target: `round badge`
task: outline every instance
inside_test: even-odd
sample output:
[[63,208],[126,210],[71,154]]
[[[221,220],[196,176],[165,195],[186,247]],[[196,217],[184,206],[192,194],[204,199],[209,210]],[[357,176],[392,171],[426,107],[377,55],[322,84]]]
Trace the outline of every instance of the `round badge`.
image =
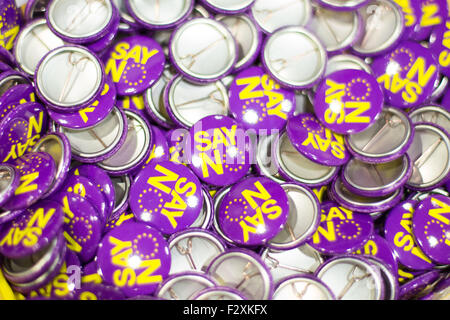
[[308,243],[317,250],[323,253],[332,255],[349,253],[362,247],[368,241],[374,230],[372,218],[369,215],[353,212],[333,202],[326,202],[321,205],[322,210],[321,221],[315,233],[312,238]]
[[361,15],[363,28],[362,33],[357,42],[353,45],[352,49],[358,54],[364,56],[375,56],[380,55],[395,46],[402,38],[404,27],[404,18],[400,7],[391,1],[389,0],[371,0],[363,7],[358,10],[359,14]]
[[98,216],[97,212],[88,200],[77,194],[63,191],[50,198],[55,201],[56,201],[62,205],[62,209],[64,213],[64,236],[67,242],[67,247],[75,253],[83,263],[91,260],[94,256],[97,250],[97,246],[101,239],[101,232],[103,225]]
[[237,244],[248,246],[260,245],[265,243],[277,235],[282,229],[287,220],[289,212],[289,202],[286,193],[282,187],[268,178],[262,177],[253,177],[241,181],[233,186],[222,201],[218,217],[219,221],[219,226],[223,233]]
[[0,253],[9,258],[19,258],[31,255],[47,245],[61,232],[63,223],[63,213],[62,208],[59,203],[53,201],[43,200],[27,209],[22,215],[4,225],[0,233]]
[[172,35],[169,50],[170,57],[175,67],[181,73],[188,79],[198,82],[213,82],[229,74],[233,69],[238,57],[236,43],[231,33],[226,26],[219,22],[212,19],[202,18],[195,18],[179,26]]
[[254,66],[244,70],[237,74],[229,88],[230,104],[230,110],[234,117],[244,128],[261,129],[283,129],[288,119],[294,114],[296,105],[295,92],[291,90],[283,88],[259,67]]
[[406,41],[400,44],[392,51],[388,54],[379,57],[374,60],[371,66],[376,77],[384,92],[386,103],[399,108],[408,108],[417,106],[421,104],[431,97],[434,89],[434,85],[439,76],[438,65],[430,49],[428,49],[417,43]]
[[412,220],[412,229],[415,239],[425,255],[434,261],[439,264],[446,265],[450,264],[450,252],[449,248],[450,244],[450,198],[440,195],[431,195],[419,203],[415,210]]
[[203,199],[201,185],[197,177],[185,166],[171,161],[152,162],[136,176],[134,183],[131,187],[129,204],[132,211],[138,220],[148,224],[165,234],[171,234],[184,229],[189,226],[196,220],[202,209]]
[[15,1],[11,0],[2,0],[0,3],[0,33],[2,34],[2,38],[0,42],[0,46],[10,51],[13,47],[14,41],[18,34],[20,29],[21,21],[20,13],[16,6]]
[[286,131],[290,140],[297,151],[312,161],[324,165],[335,166],[339,166],[348,162],[350,155],[345,146],[343,136],[332,131],[322,125],[314,115],[305,113],[289,119],[287,125]]
[[105,281],[118,287],[124,292],[126,296],[131,297],[142,294],[151,295],[168,275],[171,263],[169,250],[167,242],[157,230],[143,223],[131,222],[122,225],[107,233],[103,238],[98,248],[97,259],[98,266]]
[[310,88],[314,87],[321,79],[325,71],[327,59],[327,54],[325,49],[320,41],[314,34],[302,27],[291,26],[280,29],[275,32],[265,39],[261,53],[261,60],[264,67],[276,81],[285,86],[296,90]]
[[314,107],[315,113],[319,119],[325,126],[338,133],[345,134],[354,134],[362,131],[371,125],[375,120],[382,110],[384,98],[382,91],[374,76],[362,70],[341,70],[333,73],[324,78],[317,89],[314,101]]
[[92,183],[90,179],[83,176],[78,175],[74,174],[69,174],[64,183],[62,190],[66,191],[70,193],[74,193],[79,195],[88,200],[91,205],[95,208],[103,224],[107,221],[107,210],[106,199],[98,188]]
[[0,123],[0,160],[3,162],[12,162],[19,157],[32,150],[33,147],[48,128],[48,118],[46,110],[40,103],[30,102],[17,107],[8,114]]
[[252,16],[260,28],[267,34],[271,34],[282,27],[291,26],[305,26],[310,20],[312,13],[312,7],[309,0],[296,0],[292,1],[288,0],[281,0],[274,2],[270,0],[256,0],[252,6],[251,11]]
[[81,129],[95,126],[97,124],[108,116],[115,105],[116,99],[116,91],[114,83],[112,81],[111,77],[107,76],[105,81],[103,89],[94,101],[90,105],[75,112],[61,112],[48,108],[48,114],[57,124],[70,129]]
[[15,160],[13,164],[21,176],[19,185],[15,190],[14,195],[8,202],[3,205],[3,208],[7,210],[16,210],[28,207],[38,201],[49,189],[52,185],[56,174],[56,167],[55,162],[49,154],[41,152],[30,152]]
[[392,1],[397,4],[401,9],[403,13],[404,19],[404,28],[403,39],[409,39],[413,32],[419,28],[420,20],[422,12],[421,11],[421,1],[413,1],[395,0]]
[[89,179],[102,193],[105,197],[107,208],[107,217],[109,217],[114,209],[115,205],[115,199],[116,197],[114,187],[110,177],[108,175],[104,170],[94,165],[86,164],[73,168],[69,174],[80,175],[85,177]]
[[111,76],[117,90],[117,94],[127,96],[139,94],[143,92],[159,79],[164,69],[165,59],[163,50],[157,42],[149,37],[136,35],[121,39],[104,55],[105,69],[106,74]]
[[194,173],[203,181],[212,185],[220,186],[229,185],[239,180],[247,174],[251,166],[252,152],[252,143],[249,136],[234,119],[226,116],[209,116],[202,119],[192,126],[189,132],[189,138],[190,148],[185,155]]
[[397,258],[399,263],[408,268],[414,270],[427,270],[433,268],[434,265],[430,259],[422,251],[417,244],[412,229],[412,220],[417,202],[412,200],[408,200],[399,204],[389,212],[386,219],[384,231],[385,237]]

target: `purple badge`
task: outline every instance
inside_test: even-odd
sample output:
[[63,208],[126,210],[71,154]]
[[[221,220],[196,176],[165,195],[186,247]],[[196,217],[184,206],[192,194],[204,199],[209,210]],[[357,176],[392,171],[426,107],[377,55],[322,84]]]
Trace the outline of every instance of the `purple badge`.
[[294,91],[282,88],[268,74],[264,72],[262,68],[254,66],[244,70],[237,74],[229,88],[230,108],[234,118],[245,128],[260,129],[283,129],[287,121],[294,113],[296,105],[295,95]]
[[113,184],[110,177],[108,175],[104,170],[94,165],[85,164],[80,166],[73,168],[69,174],[78,175],[88,178],[100,191],[104,196],[106,201],[107,209],[107,217],[111,217],[110,216],[115,206],[115,192]]
[[433,270],[422,274],[408,282],[400,287],[399,298],[402,300],[416,299],[417,295],[428,286],[435,281],[440,278],[440,272],[437,270]]
[[374,76],[362,70],[352,70],[346,69],[332,73],[324,78],[317,89],[314,101],[314,108],[316,115],[323,124],[330,129],[338,133],[344,134],[361,132],[373,123],[382,110],[383,104],[383,93]]
[[4,163],[0,165],[0,207],[8,201],[13,196],[15,191],[20,184],[20,179],[21,177],[19,171],[15,169],[14,165]]
[[46,110],[40,103],[30,102],[17,107],[6,116],[0,123],[0,160],[3,162],[12,162],[26,152],[32,150],[32,148],[45,132],[47,129],[47,124],[48,118]]
[[137,219],[154,227],[165,234],[171,234],[184,229],[192,224],[197,218],[202,210],[203,200],[201,185],[197,177],[185,166],[171,161],[163,161],[159,162],[152,162],[136,176],[134,183],[131,187],[129,203],[131,209]]
[[408,200],[394,207],[389,213],[386,219],[384,233],[386,239],[393,250],[399,262],[406,267],[415,270],[426,270],[431,269],[434,265],[430,259],[424,254],[417,244],[412,231],[412,220],[417,202],[412,200]]
[[165,62],[165,58],[163,50],[159,44],[149,37],[136,35],[122,39],[112,47],[105,56],[105,70],[106,74],[111,74],[112,80],[116,85],[117,95],[135,95],[143,92],[159,79],[164,69]]
[[345,164],[350,159],[350,155],[345,146],[343,136],[332,131],[322,125],[314,115],[305,113],[289,119],[287,125],[287,133],[292,144],[301,154],[312,161],[323,165],[338,166]]
[[409,108],[417,106],[421,104],[431,97],[434,89],[434,85],[439,75],[438,66],[437,62],[433,55],[431,50],[426,48],[419,44],[410,41],[406,41],[401,43],[391,52],[374,60],[371,66],[379,84],[383,88],[386,104],[401,108]]
[[445,196],[436,194],[428,197],[419,203],[415,210],[412,220],[412,229],[415,239],[425,255],[438,264],[446,265],[450,264],[450,198]]
[[116,228],[105,235],[99,246],[97,257],[98,266],[105,281],[119,287],[129,297],[136,296],[142,294],[152,294],[158,286],[168,275],[170,268],[170,254],[167,242],[157,230],[145,224],[134,222],[128,223]]
[[178,128],[171,130],[167,131],[165,135],[168,143],[169,151],[169,160],[178,163],[188,163],[188,160],[186,159],[185,152],[186,141],[189,136],[189,131],[184,128]]
[[103,225],[107,219],[107,207],[106,200],[102,193],[98,188],[98,187],[91,182],[90,179],[83,176],[78,176],[74,174],[69,174],[62,189],[63,190],[68,192],[77,194],[89,201],[91,205],[95,208]]
[[126,297],[121,290],[115,287],[102,284],[92,283],[88,283],[86,284],[82,284],[81,288],[76,290],[74,299],[77,300],[124,300]]
[[16,210],[25,208],[37,202],[49,189],[52,185],[56,174],[56,167],[55,162],[49,154],[41,152],[30,152],[17,159],[12,163],[21,176],[20,180],[20,184],[15,190],[14,195],[7,203],[3,205],[3,208],[7,210]]
[[104,85],[103,89],[92,104],[75,112],[62,112],[49,108],[47,109],[50,117],[58,124],[70,129],[81,129],[95,126],[97,124],[108,116],[115,105],[116,101],[116,91],[114,83],[112,81],[110,76],[107,76]]
[[98,244],[101,239],[101,233],[103,225],[94,207],[90,204],[88,200],[77,194],[63,191],[55,195],[51,199],[61,204],[64,212],[64,236],[67,242],[67,247],[77,254],[77,255],[83,263],[90,261],[94,256],[96,252]]
[[372,220],[369,215],[353,212],[333,202],[326,202],[321,205],[322,211],[320,224],[312,238],[308,243],[315,249],[323,253],[332,255],[349,253],[362,247],[368,241],[372,234],[374,229]]
[[201,180],[212,185],[220,186],[229,185],[239,180],[247,174],[250,168],[253,154],[252,145],[249,135],[243,129],[234,119],[226,116],[216,116],[212,115],[202,119],[192,126],[189,132],[190,134],[187,143],[190,143],[190,148],[187,152],[186,157],[193,171]]
[[439,25],[443,24],[448,16],[448,9],[446,0],[423,0],[421,1],[410,1],[413,2],[417,2],[417,5],[420,11],[418,15],[420,18],[419,23],[414,30],[414,32],[411,36],[412,40],[417,41],[422,41],[427,40],[434,28],[438,27]]
[[386,240],[382,237],[374,233],[364,245],[363,247],[359,249],[354,253],[358,254],[362,254],[376,257],[389,266],[395,276],[398,272],[398,268],[397,259],[393,251]]
[[248,246],[260,245],[265,243],[277,235],[283,228],[289,213],[289,202],[286,193],[282,187],[268,178],[262,177],[252,177],[241,181],[233,186],[222,201],[218,215],[218,219],[219,226],[223,233],[237,244]]
[[450,44],[448,38],[448,34],[450,30],[450,18],[447,18],[444,22],[435,28],[434,28],[432,36],[430,41],[431,43],[429,47],[436,57],[439,64],[439,71],[446,76],[450,76]]
[[149,116],[146,112],[144,104],[144,99],[143,94],[139,94],[139,95],[128,96],[124,96],[118,97],[116,104],[116,106],[125,110],[130,110],[134,112],[139,114],[140,116],[145,118],[149,118]]
[[2,36],[0,43],[0,46],[10,51],[13,47],[14,41],[20,30],[21,20],[20,13],[15,4],[15,1],[11,0],[1,0],[0,3],[0,32]]
[[31,255],[47,245],[62,231],[63,219],[63,213],[62,208],[59,203],[53,201],[43,200],[29,208],[24,214],[4,225],[0,233],[0,253],[9,258],[19,258]]

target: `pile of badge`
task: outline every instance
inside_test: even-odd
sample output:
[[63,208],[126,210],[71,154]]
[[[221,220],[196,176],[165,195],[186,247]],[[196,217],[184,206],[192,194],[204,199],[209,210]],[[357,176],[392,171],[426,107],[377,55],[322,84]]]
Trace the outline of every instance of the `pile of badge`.
[[448,299],[450,254],[450,93],[447,88],[450,71],[450,10],[445,0],[408,1],[394,0],[113,0],[29,0],[20,11],[11,0],[0,0],[0,238],[0,299],[362,299],[371,300],[412,299]]

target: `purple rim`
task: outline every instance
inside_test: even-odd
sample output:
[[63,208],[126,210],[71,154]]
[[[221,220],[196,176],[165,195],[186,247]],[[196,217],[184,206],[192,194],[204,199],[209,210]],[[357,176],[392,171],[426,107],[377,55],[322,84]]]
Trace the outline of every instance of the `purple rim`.
[[359,212],[364,213],[372,213],[376,212],[385,211],[393,207],[400,202],[403,196],[403,188],[400,188],[393,192],[392,195],[393,197],[388,201],[385,200],[384,203],[380,204],[378,203],[370,205],[364,204],[358,204],[352,203],[340,197],[335,190],[337,183],[341,181],[340,177],[338,175],[333,181],[331,186],[328,191],[331,198],[344,207],[350,210]]
[[214,205],[213,200],[211,195],[205,187],[202,188],[203,200],[204,202],[208,202],[210,208],[210,212],[209,217],[207,216],[204,222],[200,228],[200,229],[205,230],[210,230],[212,226],[214,217]]
[[[129,1],[131,0],[124,0],[126,6],[129,14],[133,17],[139,26],[152,30],[169,29],[173,28],[181,24],[188,19],[191,14],[194,7],[194,2],[193,0],[189,0],[190,2],[188,10],[181,18],[174,22],[168,24],[160,25],[154,25],[144,21],[138,17],[132,9],[130,4]],[[129,24],[128,20],[126,24]]]
[[[390,287],[388,291],[385,284],[384,286],[385,290],[385,295],[384,300],[397,300],[399,295],[399,283],[397,279],[397,275],[394,272],[390,266],[381,259],[375,256],[364,256],[375,268],[379,268],[378,264],[382,265],[387,270],[384,270],[380,268],[381,277],[384,283],[386,282],[383,275],[386,271],[387,272],[391,273],[386,277],[392,276],[393,280],[394,281],[390,281],[390,279],[387,279],[389,282]],[[387,297],[386,295],[386,291],[390,293],[392,297]]]
[[337,11],[350,11],[358,9],[362,7],[367,4],[370,0],[366,0],[359,4],[352,6],[333,6],[335,5],[325,3],[321,0],[316,0],[319,4],[325,7],[336,10]]
[[26,209],[10,211],[11,210],[4,211],[6,210],[1,209],[0,212],[0,231],[3,223],[4,224],[14,219],[20,215],[26,213]]
[[[309,241],[312,237],[320,224],[321,216],[321,204],[315,193],[308,187],[298,183],[294,182],[287,182],[281,184],[281,186],[296,185],[306,190],[316,203],[318,209],[317,216],[315,220],[311,229],[310,233],[302,236],[300,240],[298,239],[292,241],[287,244],[279,245],[275,245],[271,244],[271,240],[272,240],[277,236],[267,241],[266,246],[267,248],[275,250],[290,250],[298,247],[303,245]],[[302,213],[296,211],[297,216]],[[288,218],[289,221],[289,215]]]
[[234,10],[226,10],[216,7],[208,2],[207,0],[200,0],[199,2],[208,10],[212,11],[216,13],[227,15],[237,14],[239,13],[243,13],[245,12],[254,4],[255,0],[253,0],[246,6],[240,9]]
[[21,285],[20,287],[16,285],[11,285],[17,292],[27,294],[42,287],[49,282],[60,272],[63,265],[65,261],[65,257],[67,250],[68,252],[67,246],[62,246],[62,250],[61,255],[56,259],[52,261],[55,262],[51,265],[48,271],[36,279],[31,283],[26,283]]
[[[250,257],[256,261],[261,267],[260,269],[264,270],[268,279],[268,287],[267,294],[268,296],[264,298],[270,300],[273,295],[274,289],[274,285],[272,276],[269,267],[265,264],[260,255],[248,249],[232,248],[215,257],[211,262],[206,271],[207,274],[211,274],[212,269],[219,260],[223,259],[224,256],[231,255],[238,253],[246,255]],[[252,300],[252,297],[246,297]]]
[[[203,79],[198,78],[187,73],[182,70],[177,64],[171,48],[174,41],[173,40],[176,34],[184,24],[179,25],[172,33],[169,42],[169,55],[170,61],[177,71],[183,75],[187,79],[191,80],[192,82],[201,84],[204,83],[211,83],[221,79],[229,75],[234,71],[234,67],[237,61],[238,55],[238,46],[233,36],[226,26],[221,22],[213,19],[217,23],[221,24],[224,29],[229,33],[230,37],[234,42],[235,50],[235,56],[233,62],[227,70],[218,76],[213,78]],[[189,20],[189,22],[201,19],[210,20],[206,18],[196,18]]]
[[28,0],[26,3],[25,9],[24,10],[24,14],[23,16],[26,22],[36,19],[36,17],[32,17],[32,14],[35,8],[36,2],[38,2],[38,0]]
[[93,42],[89,42],[84,44],[87,48],[95,52],[100,52],[105,49],[111,45],[119,29],[120,21],[120,16],[119,11],[114,5],[112,1],[111,2],[113,9],[113,18],[114,20],[110,27],[108,32],[104,36],[97,40]]
[[81,44],[96,41],[103,37],[108,33],[115,22],[115,18],[116,16],[114,12],[116,8],[111,4],[111,16],[106,26],[101,30],[95,34],[90,36],[84,37],[72,37],[64,35],[58,32],[51,23],[49,16],[50,8],[55,2],[60,0],[50,0],[47,6],[45,13],[45,18],[47,22],[48,27],[58,36],[65,41],[76,44]]
[[380,274],[376,268],[374,268],[374,264],[370,262],[370,260],[365,257],[360,255],[348,254],[344,254],[342,255],[334,256],[327,260],[318,267],[314,273],[314,275],[320,279],[321,280],[319,277],[320,272],[327,266],[335,261],[338,261],[342,259],[351,259],[356,260],[367,265],[367,266],[372,272],[372,274],[376,276],[376,280],[379,282],[380,286],[380,299],[381,301],[384,297],[385,289],[383,280]]
[[305,279],[312,280],[323,286],[326,290],[327,289],[333,300],[336,300],[336,297],[327,284],[325,284],[322,280],[315,276],[310,274],[296,274],[298,275],[294,275],[288,276],[283,278],[275,284],[274,293],[278,290],[278,288],[286,282],[295,279]]
[[16,67],[17,65],[14,55],[9,51],[7,50],[2,46],[0,46],[0,61],[1,61],[11,66],[12,67]]
[[[70,143],[66,136],[64,134],[57,132],[47,134],[38,141],[36,145],[40,143],[44,139],[50,136],[56,136],[59,141],[61,142],[63,151],[62,153],[63,157],[60,162],[55,159],[55,163],[59,163],[58,167],[62,169],[56,168],[56,174],[52,185],[48,191],[42,196],[42,199],[46,198],[58,190],[62,187],[68,174],[70,168],[71,162],[71,157],[72,155]],[[36,152],[40,150],[35,150],[37,147],[33,147],[33,151]]]
[[[149,105],[149,102],[147,98],[147,95],[146,90],[143,94],[143,97],[145,110],[152,121],[153,121],[158,125],[166,129],[169,129],[175,126],[173,125],[175,124],[171,123],[162,121],[159,117],[156,116],[152,110]],[[162,92],[164,98],[164,92],[167,87],[167,83]],[[165,106],[164,107],[169,114],[168,109],[167,105],[163,105]],[[163,103],[165,104],[165,100],[163,97]],[[151,91],[151,88],[146,89]]]
[[131,176],[127,174],[125,179],[129,179],[130,183],[130,187],[128,189],[125,194],[125,198],[122,205],[118,207],[116,207],[114,206],[113,210],[108,220],[115,219],[119,218],[120,215],[126,211],[128,207],[129,197],[129,189],[133,183],[133,180]]
[[[360,57],[373,57],[381,55],[391,51],[394,48],[403,40],[403,36],[405,32],[405,20],[402,8],[393,1],[389,1],[390,5],[391,4],[395,7],[397,7],[397,9],[400,14],[400,22],[401,30],[397,39],[389,46],[388,47],[378,51],[370,53],[362,53],[357,51],[353,48],[352,47],[351,52]],[[367,5],[367,3],[364,4]]]
[[[328,58],[331,58],[332,56],[341,54],[345,54],[345,51],[349,49],[359,40],[362,35],[363,31],[363,21],[362,16],[359,11],[355,10],[356,11],[352,11],[356,14],[357,20],[357,31],[353,39],[348,44],[344,46],[334,50],[329,50],[322,42],[320,38],[319,40],[328,54]],[[305,29],[306,29],[312,33],[315,34],[315,29],[314,31],[311,27],[311,19],[310,19],[305,27]],[[334,11],[339,11],[331,7],[328,7],[328,9]],[[314,11],[312,15],[313,17],[314,15]],[[336,12],[337,15],[340,12]],[[353,10],[349,10],[347,11],[351,11]]]
[[205,273],[196,271],[185,271],[187,272],[178,273],[171,275],[170,275],[161,282],[156,290],[153,295],[160,298],[159,296],[161,292],[161,291],[165,286],[167,283],[181,276],[193,276],[201,278],[210,282],[211,285],[215,287],[216,285],[216,281],[209,275]]
[[124,126],[123,131],[121,137],[115,146],[108,152],[102,155],[97,157],[87,158],[80,156],[77,155],[72,152],[72,158],[78,161],[85,163],[93,163],[102,161],[108,158],[118,151],[120,148],[124,143],[126,139],[127,133],[127,120],[124,111],[119,108],[116,107],[112,109],[116,109],[119,113],[124,123]]
[[[35,71],[33,78],[34,84],[38,97],[44,102],[46,106],[60,112],[75,112],[88,106],[95,101],[95,100],[104,88],[104,84],[106,80],[106,76],[103,63],[102,63],[97,54],[93,52],[85,47],[80,45],[65,45],[54,49],[46,53],[41,59],[37,65]],[[80,104],[76,104],[72,106],[59,106],[54,104],[45,98],[41,93],[39,89],[39,83],[37,78],[38,72],[44,60],[50,55],[54,53],[54,52],[63,48],[69,48],[74,47],[86,51],[94,57],[97,61],[100,67],[102,73],[102,77],[99,85],[94,94],[84,102]]]
[[[389,107],[395,109],[395,111],[400,113],[404,115],[405,119],[407,119],[409,125],[411,129],[410,136],[408,140],[398,152],[383,157],[379,157],[373,156],[371,157],[362,155],[357,152],[353,150],[348,140],[351,135],[345,135],[344,137],[345,141],[345,145],[350,154],[356,158],[368,163],[372,163],[376,164],[379,163],[383,163],[395,160],[405,154],[406,154],[414,139],[415,134],[414,125],[408,115],[402,110],[398,108]],[[382,114],[380,113],[378,117]],[[384,110],[386,109],[384,106]]]
[[407,181],[408,181],[412,174],[413,168],[412,162],[409,156],[405,153],[403,156],[406,160],[408,167],[404,172],[402,176],[388,186],[383,186],[383,188],[379,188],[376,190],[365,190],[359,189],[355,186],[349,181],[347,179],[345,173],[348,166],[350,162],[345,165],[341,171],[340,177],[343,184],[348,190],[356,195],[368,197],[374,197],[385,196],[392,193],[397,189],[403,187]]
[[[446,177],[445,176],[442,180],[435,184],[431,186],[427,187],[416,187],[411,185],[407,182],[405,183],[405,187],[410,190],[417,191],[429,191],[440,187],[444,185],[449,181],[450,177],[450,172],[449,172]],[[450,141],[450,134],[445,129],[440,126],[436,124],[424,123],[425,122],[414,123],[414,129],[418,126],[430,126],[436,128],[444,133],[449,139]]]
[[[310,31],[304,27],[298,26],[285,26],[276,30],[271,34],[265,38],[260,52],[260,60],[266,72],[275,80],[281,85],[287,88],[298,90],[307,89],[312,88],[317,85],[321,82],[325,74],[328,57],[327,52],[324,46],[318,37],[316,36]],[[314,37],[313,38],[325,52],[324,65],[323,69],[320,75],[312,82],[306,85],[299,86],[297,85],[293,85],[282,80],[275,76],[270,70],[265,60],[264,55],[265,50],[268,43],[272,36],[280,31],[284,31],[286,29],[291,29],[289,28],[301,29]]]
[[11,76],[15,76],[23,78],[27,83],[34,86],[34,85],[30,80],[28,76],[24,73],[20,71],[17,71],[12,69],[1,73],[0,74],[0,82],[7,78]]
[[[6,167],[13,172],[14,172],[14,177],[9,187],[0,198],[0,207],[4,204],[8,202],[14,194],[14,193],[20,182],[20,175],[19,171],[14,168],[16,167],[12,165],[7,163],[2,163],[1,165],[0,163],[0,167]],[[1,217],[0,219],[0,225],[1,223]]]
[[170,90],[171,90],[174,83],[178,78],[183,77],[185,76],[183,75],[180,74],[176,75],[168,82],[163,91],[163,102],[167,112],[170,118],[176,126],[188,129],[191,128],[187,126],[179,120],[178,119],[175,115],[170,104],[169,99]]
[[216,240],[222,245],[225,251],[228,247],[225,241],[216,233],[212,232],[212,231],[201,228],[187,228],[187,229],[180,231],[177,232],[169,236],[168,240],[167,238],[167,242],[170,250],[171,246],[172,248],[172,243],[178,239],[180,237],[193,232],[197,232],[204,233],[212,237]]
[[[236,73],[254,64],[260,54],[264,38],[262,29],[261,28],[256,22],[253,16],[251,15],[247,12],[244,12],[240,15],[244,16],[249,19],[255,28],[257,32],[257,46],[255,51],[251,57],[249,58],[247,62],[242,65],[238,67],[235,67],[232,73]],[[238,52],[239,52],[239,47],[237,41],[235,41]],[[236,66],[237,65],[239,61],[237,56],[236,62]]]
[[229,287],[221,286],[216,286],[212,288],[207,288],[200,291],[198,293],[191,297],[191,300],[197,300],[203,295],[211,292],[222,291],[228,292],[233,294],[239,297],[243,300],[247,300],[247,298],[239,291],[235,289]]
[[[14,273],[10,274],[4,271],[3,273],[6,279],[12,283],[26,283],[31,282],[35,280],[41,276],[48,270],[49,270],[54,261],[60,257],[63,251],[63,247],[67,245],[66,244],[65,239],[62,233],[55,238],[56,243],[55,246],[50,254],[50,258],[47,259],[40,269],[34,270],[29,274],[29,269],[35,268],[37,264],[41,261],[39,260],[31,267],[25,271],[20,272],[15,274]],[[51,250],[51,243],[47,249],[47,250]],[[42,258],[41,259],[45,258],[47,254],[47,251]],[[5,265],[3,265],[1,269],[5,270]]]
[[280,132],[280,134],[274,139],[273,146],[273,150],[275,150],[275,154],[273,158],[273,162],[276,166],[278,168],[278,172],[282,178],[286,180],[286,182],[291,182],[299,184],[299,185],[311,188],[320,187],[328,184],[338,175],[339,171],[337,168],[334,173],[328,178],[324,180],[317,183],[307,183],[296,180],[289,176],[289,174],[283,171],[282,167],[279,160],[277,156],[278,151],[277,153],[280,138],[281,138],[283,134],[287,134],[285,130],[284,130]]
[[437,270],[433,270],[424,273],[404,284],[400,287],[399,292],[399,296],[400,300],[411,299],[429,284],[439,278],[440,272]]
[[[130,110],[126,110],[122,112],[127,116],[127,114],[131,114],[136,117],[140,119],[144,122],[148,129],[149,135],[149,143],[146,147],[147,149],[138,162],[131,166],[127,168],[120,170],[112,170],[101,167],[104,170],[110,175],[115,176],[119,176],[124,175],[130,173],[138,168],[142,166],[142,165],[148,158],[152,149],[153,141],[153,135],[150,124],[147,119],[135,112]],[[128,136],[128,131],[127,127],[126,125],[125,131],[127,132],[122,135]],[[120,147],[117,151],[118,152],[120,151]],[[125,141],[124,141],[121,146],[122,147]],[[115,154],[115,151],[111,156]],[[128,119],[127,122],[128,124]],[[108,158],[104,159],[105,160]]]

